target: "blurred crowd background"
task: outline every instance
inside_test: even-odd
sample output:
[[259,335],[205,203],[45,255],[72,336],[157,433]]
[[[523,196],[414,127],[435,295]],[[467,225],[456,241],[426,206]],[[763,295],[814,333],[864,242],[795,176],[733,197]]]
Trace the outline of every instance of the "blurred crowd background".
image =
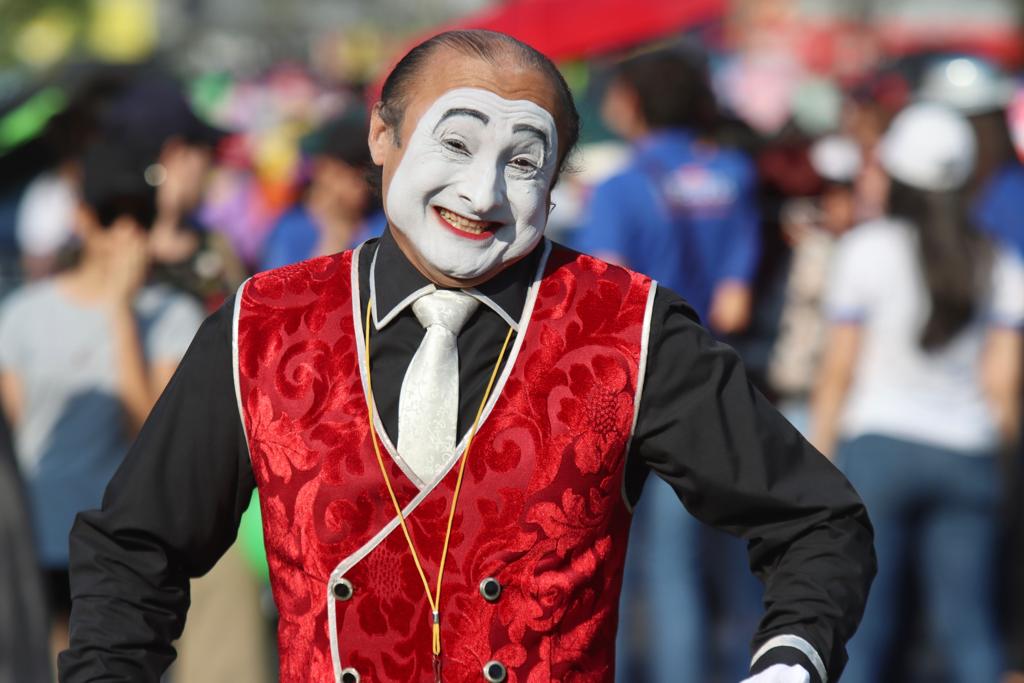
[[[0,534],[0,681],[47,681],[67,635],[67,534],[76,511],[98,506],[104,488],[205,315],[222,304],[250,274],[356,245],[387,227],[368,170],[367,113],[387,68],[417,40],[448,27],[508,31],[557,60],[584,116],[582,145],[555,193],[548,233],[555,240],[648,273],[689,300],[710,330],[740,351],[758,388],[847,474],[865,499],[876,529],[880,572],[843,681],[1024,682],[1024,482],[1019,441],[1024,290],[1024,80],[1023,3],[1013,0],[384,0],[1,0],[0,10]],[[749,662],[748,641],[761,610],[759,585],[748,573],[742,543],[705,529],[686,514],[668,487],[650,477],[634,525],[622,605],[617,681],[644,683],[739,681]],[[192,608],[170,681],[269,681],[275,677],[274,621],[255,497],[236,545],[210,574],[192,583]]]

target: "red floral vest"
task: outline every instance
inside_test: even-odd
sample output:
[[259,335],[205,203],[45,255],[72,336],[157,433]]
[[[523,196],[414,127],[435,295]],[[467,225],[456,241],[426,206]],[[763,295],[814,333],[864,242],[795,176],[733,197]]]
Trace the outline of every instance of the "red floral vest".
[[[493,680],[536,683],[547,681],[612,681],[618,601],[630,516],[621,494],[625,455],[633,427],[654,286],[646,277],[545,243],[545,256],[527,300],[517,338],[473,443],[455,519],[441,599],[442,676],[447,683]],[[336,681],[371,683],[433,681],[430,609],[372,450],[361,368],[363,319],[358,297],[357,252],[345,252],[257,275],[247,283],[237,303],[235,330],[237,391],[260,497],[273,592],[279,611],[280,679],[285,682]],[[411,481],[378,421],[383,455],[433,590],[457,471],[456,462],[421,489]]]

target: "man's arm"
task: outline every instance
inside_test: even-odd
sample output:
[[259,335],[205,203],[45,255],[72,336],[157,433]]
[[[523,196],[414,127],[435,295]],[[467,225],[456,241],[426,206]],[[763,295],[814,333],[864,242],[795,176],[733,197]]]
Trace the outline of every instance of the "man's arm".
[[111,227],[112,236],[117,240],[111,253],[114,260],[109,266],[102,298],[102,307],[105,313],[108,331],[113,343],[114,372],[117,397],[122,405],[127,421],[128,434],[134,436],[145,420],[161,390],[153,386],[133,306],[144,280],[147,264],[147,244],[145,234],[124,226]]
[[830,324],[826,337],[825,350],[820,364],[811,402],[811,441],[823,454],[834,460],[840,433],[840,420],[853,378],[862,340],[862,325],[858,322],[837,321]]
[[181,634],[189,601],[189,579],[207,572],[234,540],[239,520],[249,502],[254,482],[234,394],[231,342],[233,299],[204,323],[105,494],[101,510],[79,513],[70,536],[70,567],[73,604],[70,623],[70,648],[59,657],[59,675],[61,682],[108,681],[157,681],[176,656],[170,643]]
[[742,333],[748,326],[751,320],[753,297],[751,284],[754,280],[761,260],[761,218],[756,195],[756,172],[751,162],[737,152],[732,152],[732,176],[737,186],[737,194],[729,211],[728,217],[719,227],[718,239],[728,247],[724,253],[724,259],[716,264],[715,279],[708,315],[707,325],[718,334],[723,335]]
[[679,255],[678,236],[670,222],[664,219],[650,220],[651,207],[660,205],[660,200],[645,177],[634,172],[624,172],[611,177],[595,187],[590,197],[583,222],[572,235],[571,244],[573,248],[607,261],[641,271],[656,279],[673,276],[679,269]]
[[875,568],[871,526],[862,502],[842,474],[802,438],[749,383],[739,358],[730,348],[717,342],[697,324],[691,309],[674,292],[659,290],[655,298],[645,381],[627,476],[627,495],[635,499],[648,468],[672,485],[688,509],[702,521],[748,540],[751,570],[765,583],[765,613],[753,641],[753,674],[777,664],[800,664],[816,683],[837,679],[846,662],[845,645],[859,623]]

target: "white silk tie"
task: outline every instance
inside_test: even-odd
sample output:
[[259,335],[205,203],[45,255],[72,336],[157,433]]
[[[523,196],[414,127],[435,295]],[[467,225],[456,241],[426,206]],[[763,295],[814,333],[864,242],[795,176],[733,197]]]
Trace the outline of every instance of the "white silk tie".
[[426,330],[425,336],[409,364],[400,390],[398,436],[398,450],[401,457],[423,482],[429,482],[452,457],[456,443],[459,397],[459,373],[457,336],[480,302],[463,292],[441,290],[425,295],[413,303],[412,310]]

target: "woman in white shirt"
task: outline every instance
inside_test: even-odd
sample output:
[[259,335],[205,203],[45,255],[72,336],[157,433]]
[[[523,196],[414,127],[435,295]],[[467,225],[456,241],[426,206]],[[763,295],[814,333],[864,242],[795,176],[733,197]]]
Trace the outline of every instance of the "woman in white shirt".
[[814,400],[814,442],[824,453],[834,456],[865,501],[875,527],[879,569],[859,632],[851,641],[844,683],[876,683],[885,679],[886,666],[899,642],[902,579],[910,566],[920,579],[930,632],[944,651],[951,682],[981,683],[997,682],[1002,666],[995,607],[995,564],[1000,486],[997,453],[1019,436],[1024,274],[1020,260],[987,241],[967,221],[967,204],[960,193],[974,167],[975,143],[969,124],[958,115],[937,105],[916,104],[896,116],[880,147],[880,160],[891,181],[887,216],[856,228],[839,244],[826,303],[831,323],[827,347]]

